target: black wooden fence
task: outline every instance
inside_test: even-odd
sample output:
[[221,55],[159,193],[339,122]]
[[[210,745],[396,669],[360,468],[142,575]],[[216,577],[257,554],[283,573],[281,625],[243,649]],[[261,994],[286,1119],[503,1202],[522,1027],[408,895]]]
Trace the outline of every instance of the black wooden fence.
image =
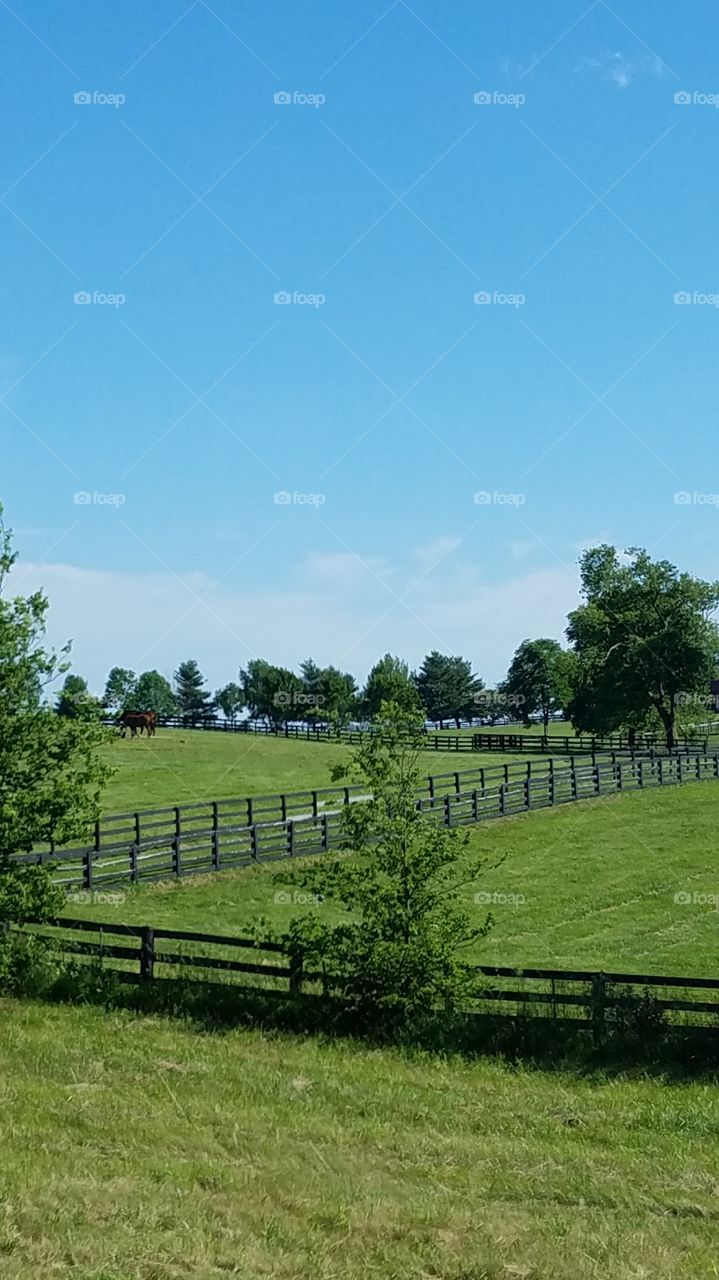
[[[86,847],[35,852],[17,856],[18,863],[47,863],[57,868],[59,882],[71,889],[94,890],[106,885],[163,879],[243,867],[264,861],[315,854],[340,845],[344,802],[337,806],[298,816],[248,822],[246,810],[223,816],[211,805],[209,823],[205,806],[186,806],[190,814],[184,822],[180,808],[171,811],[173,819],[131,833],[105,843],[101,839]],[[621,791],[719,778],[719,754],[672,755],[581,757],[566,763],[550,757],[537,769],[538,761],[476,771],[476,777],[465,774],[443,775],[453,781],[444,791],[436,791],[436,777],[416,801],[420,810],[449,828]],[[191,811],[200,808],[196,818]]]
[[[636,735],[632,742],[627,734],[591,735],[540,735],[524,733],[481,732],[441,733],[424,730],[422,734],[423,747],[428,750],[470,753],[478,751],[497,751],[517,754],[536,753],[550,753],[571,754],[608,752],[614,750],[634,750],[665,749],[665,740],[657,735]],[[303,741],[333,743],[355,746],[361,744],[375,730],[323,727],[306,724],[292,724],[273,726],[259,721],[247,720],[232,722],[210,718],[190,720],[182,717],[163,717],[158,720],[160,727],[206,730],[236,733],[251,733]],[[685,737],[675,749],[693,752],[708,749],[705,737]]]
[[[97,821],[85,847],[105,856],[136,846],[138,852],[152,848],[154,843],[191,840],[203,832],[286,822],[290,818],[319,816],[324,812],[337,809],[362,797],[365,789],[359,784],[307,789],[299,791],[207,801],[108,815]],[[554,766],[551,756],[535,759],[447,772],[427,776],[418,792],[418,800],[453,792],[457,794],[477,787],[481,790],[495,782],[509,782],[550,771]],[[53,844],[39,849],[50,861],[59,853]],[[607,758],[613,761],[632,753],[614,751]]]
[[[21,931],[45,937],[58,954],[85,963],[100,964],[120,982],[138,985],[163,980],[202,981],[231,986],[238,992],[259,992],[274,996],[333,995],[333,979],[308,969],[296,953],[290,953],[280,942],[145,926],[60,918],[49,924],[23,926]],[[513,1017],[542,1017],[590,1030],[597,1040],[616,1022],[622,1027],[622,1017],[649,1008],[653,1017],[657,1012],[668,1025],[711,1027],[719,1031],[719,979],[586,970],[476,965],[478,989],[466,1012],[491,1012]]]

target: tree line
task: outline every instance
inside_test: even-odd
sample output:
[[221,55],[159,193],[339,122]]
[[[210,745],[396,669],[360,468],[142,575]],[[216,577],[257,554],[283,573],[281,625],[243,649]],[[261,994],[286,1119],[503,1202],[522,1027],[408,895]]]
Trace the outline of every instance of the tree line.
[[586,551],[580,559],[581,604],[567,616],[566,646],[551,638],[525,638],[516,650],[503,682],[488,688],[467,658],[431,651],[416,672],[400,657],[387,653],[373,667],[361,688],[351,673],[307,659],[297,671],[253,658],[234,680],[212,693],[194,658],[181,662],[171,683],[156,670],[140,673],[116,666],[110,671],[102,700],[93,700],[82,677],[68,675],[55,707],[62,715],[117,714],[125,710],[154,710],[161,717],[178,715],[189,725],[221,715],[231,722],[243,715],[279,728],[291,722],[342,725],[351,721],[372,722],[385,702],[440,725],[479,720],[490,725],[505,717],[528,725],[539,719],[546,729],[552,717],[563,716],[580,732],[661,732],[672,747],[683,719],[700,718],[706,710],[711,680],[719,668],[719,633],[712,615],[719,605],[719,584],[698,579],[665,561],[655,561],[641,548],[622,553],[604,544]]

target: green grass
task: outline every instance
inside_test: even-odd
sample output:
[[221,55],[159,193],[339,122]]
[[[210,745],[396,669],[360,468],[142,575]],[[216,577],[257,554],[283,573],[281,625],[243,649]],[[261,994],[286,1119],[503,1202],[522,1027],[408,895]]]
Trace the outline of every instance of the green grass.
[[339,745],[300,742],[257,735],[159,729],[154,738],[114,739],[105,750],[105,757],[116,771],[103,794],[103,813],[113,813],[217,799],[302,790],[309,787],[330,785],[330,767],[349,759],[348,749]]
[[[466,890],[467,906],[482,920],[489,909],[494,917],[493,931],[474,953],[477,961],[495,964],[539,965],[709,976],[716,975],[719,914],[711,900],[676,903],[675,893],[719,895],[716,855],[719,784],[707,782],[620,795],[486,823],[471,829],[469,854],[482,857],[485,867],[475,885]],[[283,929],[292,916],[307,908],[292,903],[296,887],[284,880],[288,863],[275,863],[268,866],[130,889],[119,904],[72,905],[72,913],[99,919],[241,934],[262,917],[274,928]],[[474,901],[474,894],[501,895],[488,906]],[[330,905],[320,904],[310,909],[330,913]]]
[[[154,738],[114,739],[104,750],[105,757],[116,771],[103,794],[102,811],[109,814],[250,795],[275,794],[331,785],[330,766],[350,760],[350,749],[339,745],[288,740],[261,735],[159,729]],[[423,757],[427,774],[473,769],[522,760],[522,756],[488,753],[427,752]]]
[[2,1194],[0,1264],[3,1280],[209,1280],[234,1275],[247,1280],[647,1280],[702,1280],[719,1274],[716,1251],[718,1122],[714,1085],[633,1078],[575,1077],[482,1061],[473,1063],[236,1030],[215,1036],[164,1020],[82,1008],[0,1003]]

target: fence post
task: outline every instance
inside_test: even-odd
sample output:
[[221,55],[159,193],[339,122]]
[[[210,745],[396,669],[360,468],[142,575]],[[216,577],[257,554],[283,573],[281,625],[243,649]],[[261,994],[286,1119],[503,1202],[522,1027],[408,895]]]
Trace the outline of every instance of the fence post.
[[303,958],[301,954],[293,951],[289,957],[289,992],[291,996],[296,996],[302,993],[303,985]]
[[181,850],[180,846],[181,828],[181,819],[179,805],[174,808],[175,820],[175,832],[173,840],[173,870],[175,875],[179,877],[181,874]]
[[295,850],[295,822],[291,819],[287,825],[287,833],[288,841],[287,846],[288,856],[294,856]]
[[658,782],[661,787],[664,783],[663,768],[663,759],[661,755],[658,758]]
[[324,851],[327,851],[329,847],[328,836],[328,814],[326,812],[322,814],[321,820],[322,840],[322,847]]
[[549,802],[552,807],[555,803],[555,786],[554,763],[554,759],[550,756],[549,763]]
[[213,800],[212,805],[212,863],[215,870],[220,870],[220,844],[219,825],[218,802]]
[[531,775],[529,770],[524,780],[524,796],[525,806],[528,810],[531,806]]
[[593,975],[591,989],[591,1013],[592,1037],[595,1045],[600,1045],[604,1032],[604,1025],[606,990],[606,980],[604,974],[598,973]]
[[499,798],[500,804],[499,806],[501,815],[505,815],[506,809],[506,784],[500,784],[499,793]]
[[617,788],[619,791],[623,790],[623,778],[622,763],[620,758],[616,763],[617,777]]
[[677,756],[677,760],[678,782],[681,784],[683,781],[682,766],[682,756],[679,752]]
[[455,792],[458,796],[461,791],[460,773],[455,771],[454,776]]
[[448,792],[444,797],[444,824],[447,828],[451,826],[451,814],[450,795]]
[[312,813],[313,817],[317,817],[319,812],[318,805],[318,800],[317,791],[313,790],[311,793],[312,801]]
[[93,882],[93,850],[89,847],[85,850],[84,857],[84,866],[83,870],[84,886],[87,890],[91,890]]
[[576,770],[576,763],[575,758],[573,755],[570,759],[570,772],[571,794],[573,800],[577,800],[578,796],[578,786]]
[[478,815],[478,792],[475,787],[472,792],[472,808],[473,820],[475,823],[479,820]]
[[155,959],[154,936],[154,929],[150,926],[143,926],[141,932],[140,965],[140,976],[142,981],[151,981],[154,976],[154,963]]

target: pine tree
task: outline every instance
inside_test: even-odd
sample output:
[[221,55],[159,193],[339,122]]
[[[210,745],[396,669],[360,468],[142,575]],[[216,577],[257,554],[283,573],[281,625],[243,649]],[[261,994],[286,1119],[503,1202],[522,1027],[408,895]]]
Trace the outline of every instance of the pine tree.
[[181,663],[174,674],[175,694],[179,712],[186,723],[193,724],[212,715],[212,700],[210,692],[205,688],[205,680],[195,659],[190,659]]

